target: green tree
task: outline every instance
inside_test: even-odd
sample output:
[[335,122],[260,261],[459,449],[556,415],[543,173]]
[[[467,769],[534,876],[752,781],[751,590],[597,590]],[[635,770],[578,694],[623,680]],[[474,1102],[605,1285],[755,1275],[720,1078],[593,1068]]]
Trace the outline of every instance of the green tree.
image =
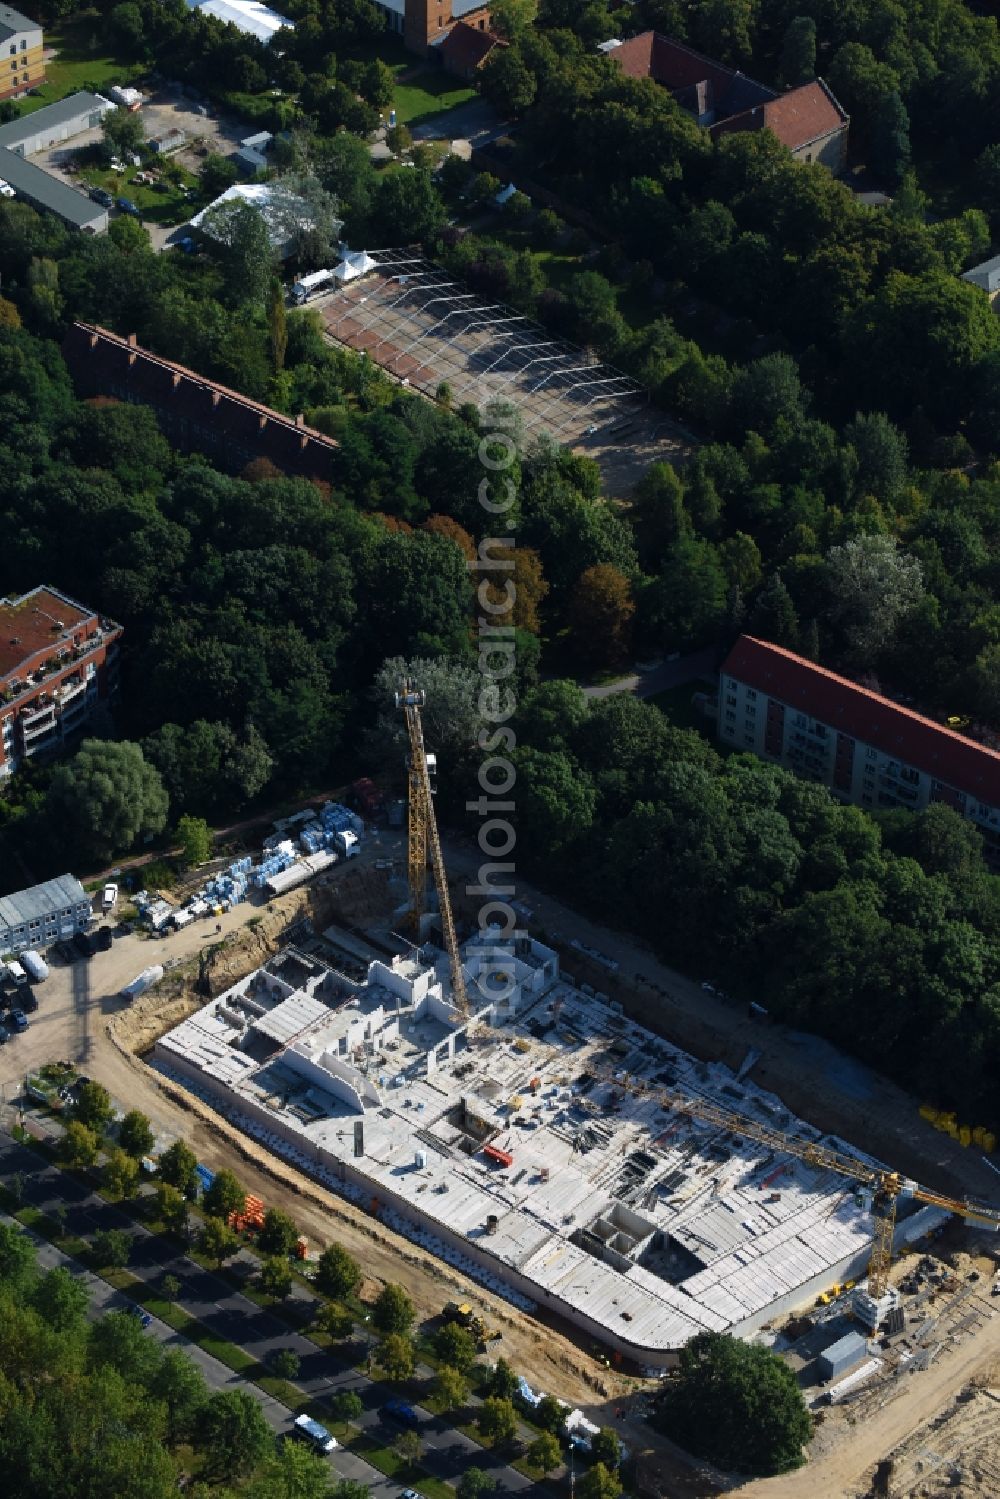
[[512,1441],[517,1434],[517,1416],[512,1402],[490,1395],[482,1402],[477,1418],[477,1423],[480,1433],[495,1445],[500,1446]]
[[563,1460],[562,1449],[556,1436],[550,1432],[542,1432],[528,1447],[525,1454],[526,1461],[538,1472],[545,1475],[559,1467]]
[[415,1310],[411,1300],[403,1288],[397,1284],[386,1283],[372,1306],[371,1320],[374,1326],[383,1334],[408,1334],[415,1317]]
[[[300,1443],[283,1442],[275,1453],[268,1456],[249,1482],[246,1491],[248,1499],[332,1499],[337,1486],[331,1486],[329,1462],[321,1455],[311,1451]],[[351,1485],[365,1490],[362,1499],[367,1499],[368,1490],[361,1485]]]
[[758,596],[751,618],[751,633],[785,648],[794,649],[798,646],[800,633],[798,616],[791,596],[779,573],[775,573]]
[[521,115],[531,107],[536,97],[536,78],[526,65],[517,47],[495,48],[481,69],[480,78],[483,94],[499,113],[506,117]]
[[273,279],[275,260],[268,224],[261,210],[253,203],[235,199],[220,203],[206,210],[201,222],[201,231],[217,250],[226,273],[226,283],[233,301],[257,309],[263,308]]
[[617,1499],[622,1491],[622,1486],[615,1471],[609,1470],[602,1462],[597,1462],[582,1476],[577,1485],[581,1499]]
[[412,1429],[408,1429],[398,1433],[393,1442],[394,1449],[406,1467],[414,1467],[420,1460],[423,1454],[423,1442],[418,1432]]
[[354,1328],[354,1321],[349,1311],[334,1303],[325,1303],[317,1310],[314,1320],[314,1326],[322,1333],[333,1340],[340,1341],[351,1336]]
[[88,1293],[84,1284],[63,1267],[58,1267],[47,1272],[38,1282],[32,1291],[31,1303],[46,1324],[58,1333],[66,1334],[82,1326],[89,1303]]
[[193,1151],[182,1141],[175,1141],[158,1157],[158,1171],[160,1179],[182,1193],[187,1194],[194,1188],[198,1180],[197,1171],[197,1158]]
[[866,662],[879,650],[892,643],[900,621],[917,606],[923,595],[922,568],[918,558],[901,550],[895,538],[868,533],[831,549],[826,560],[832,616],[841,624],[852,650]]
[[412,134],[405,124],[397,123],[386,131],[386,143],[393,154],[400,157],[412,147]]
[[185,815],[179,819],[174,836],[181,846],[183,863],[188,867],[205,864],[211,856],[213,840],[211,831],[207,822],[204,818]]
[[443,1410],[452,1411],[463,1407],[468,1397],[468,1384],[460,1369],[443,1363],[438,1369],[434,1383],[434,1393]]
[[133,1236],[124,1230],[112,1228],[98,1231],[93,1237],[92,1248],[94,1261],[100,1268],[122,1269],[129,1263],[134,1243]]
[[139,151],[145,141],[145,126],[140,112],[133,113],[123,109],[115,109],[105,114],[101,125],[102,143],[106,159],[110,161],[111,157]]
[[102,1084],[88,1080],[78,1091],[74,1111],[77,1120],[98,1133],[102,1133],[111,1122],[114,1112],[109,1092]]
[[331,1408],[334,1419],[340,1423],[346,1424],[359,1418],[364,1411],[364,1403],[356,1390],[340,1390],[332,1399]]
[[428,172],[415,168],[383,173],[379,179],[372,211],[373,236],[381,245],[427,240],[442,226],[445,216],[444,206]]
[[484,1499],[496,1489],[496,1480],[488,1473],[479,1467],[473,1466],[465,1469],[456,1486],[457,1499]]
[[148,1387],[162,1359],[161,1346],[146,1335],[137,1317],[125,1311],[112,1311],[101,1317],[88,1332],[88,1363],[93,1368],[113,1368],[129,1385]]
[[746,1473],[770,1475],[788,1471],[802,1465],[802,1448],[811,1439],[811,1421],[792,1370],[768,1349],[721,1334],[702,1333],[682,1348],[678,1371],[665,1382],[656,1405],[656,1425],[686,1449],[725,1468]]
[[118,1129],[118,1142],[122,1149],[137,1160],[149,1155],[155,1141],[155,1137],[147,1116],[138,1110],[130,1110],[121,1122]]
[[293,1282],[291,1271],[285,1259],[275,1257],[264,1260],[259,1273],[259,1282],[263,1293],[279,1299],[284,1299],[291,1293]]
[[619,1467],[621,1460],[621,1444],[618,1436],[613,1428],[606,1426],[600,1428],[597,1434],[592,1437],[590,1445],[591,1455],[595,1462],[600,1462],[610,1470],[615,1470]]
[[216,1173],[212,1181],[203,1194],[202,1205],[206,1213],[227,1220],[232,1216],[242,1214],[246,1205],[246,1192],[232,1172],[224,1168]]
[[490,27],[499,35],[509,41],[515,41],[529,33],[536,20],[538,12],[538,0],[495,0],[490,10]]
[[70,1167],[81,1168],[91,1166],[96,1162],[100,1148],[98,1139],[94,1132],[77,1120],[73,1120],[68,1125],[57,1147],[58,1158]]
[[287,321],[283,288],[279,279],[276,277],[272,280],[268,308],[268,320],[270,336],[272,361],[275,374],[279,374],[284,369],[288,343]]
[[331,1244],[322,1251],[317,1262],[314,1278],[317,1288],[325,1294],[337,1298],[343,1298],[351,1294],[359,1285],[361,1278],[361,1270],[357,1263],[347,1251],[339,1244]]
[[786,84],[794,86],[814,80],[816,71],[817,32],[814,17],[799,15],[791,20],[785,30],[779,67],[781,77]]
[[275,1256],[290,1256],[295,1249],[299,1238],[298,1228],[289,1215],[276,1208],[268,1208],[265,1213],[258,1237],[259,1248],[265,1254]]
[[223,1218],[210,1215],[205,1221],[200,1234],[199,1244],[203,1253],[215,1260],[220,1267],[226,1259],[234,1255],[239,1247],[239,1237]]
[[186,1353],[178,1349],[170,1349],[165,1352],[149,1386],[150,1395],[165,1406],[167,1418],[167,1436],[174,1441],[190,1441],[196,1430],[198,1419],[209,1398],[208,1387],[201,1372]]
[[210,153],[203,158],[198,172],[199,184],[205,199],[216,200],[239,180],[239,170],[235,162],[216,153]]
[[36,1264],[36,1253],[34,1245],[25,1232],[16,1224],[0,1223],[0,1288],[20,1294],[24,1291],[34,1277]]
[[631,643],[631,628],[635,607],[628,579],[616,568],[609,564],[597,564],[584,572],[578,580],[571,599],[569,615],[575,650],[581,659],[596,667],[610,667],[619,665],[626,659]]
[[258,1402],[245,1391],[225,1391],[212,1395],[203,1409],[199,1424],[199,1432],[209,1471],[229,1479],[245,1475],[253,1471],[274,1448],[273,1436]]
[[161,1289],[164,1296],[168,1301],[173,1302],[181,1295],[182,1285],[178,1277],[171,1273],[166,1273],[161,1280]]
[[892,190],[900,183],[910,164],[909,116],[898,92],[892,91],[878,102],[872,129],[871,163],[874,173]]
[[104,1187],[117,1199],[126,1199],[134,1196],[138,1188],[140,1176],[140,1166],[137,1160],[119,1147],[108,1152],[102,1174]]
[[398,1333],[386,1334],[375,1349],[374,1359],[387,1379],[392,1382],[401,1383],[411,1378],[414,1370],[414,1352],[412,1343],[406,1335]]
[[156,1216],[161,1220],[168,1231],[182,1235],[187,1228],[189,1213],[188,1201],[185,1196],[167,1181],[158,1180],[154,1187],[156,1209]]
[[437,1331],[434,1341],[436,1354],[441,1362],[461,1372],[467,1371],[474,1363],[477,1351],[476,1340],[468,1329],[455,1322],[448,1322]]
[[518,1388],[518,1377],[508,1362],[501,1356],[490,1373],[487,1385],[487,1392],[494,1397],[511,1401]]
[[46,821],[87,858],[108,861],[116,852],[129,850],[140,838],[158,834],[166,826],[168,799],[157,770],[145,762],[139,745],[125,741],[85,740],[74,758],[57,766],[49,786],[45,807]]
[[299,1354],[295,1350],[288,1348],[283,1348],[275,1351],[270,1360],[271,1366],[274,1372],[279,1378],[291,1380],[297,1378],[300,1371],[301,1361]]
[[551,1434],[558,1436],[562,1433],[567,1413],[567,1406],[552,1395],[544,1395],[535,1410],[534,1415],[535,1424]]

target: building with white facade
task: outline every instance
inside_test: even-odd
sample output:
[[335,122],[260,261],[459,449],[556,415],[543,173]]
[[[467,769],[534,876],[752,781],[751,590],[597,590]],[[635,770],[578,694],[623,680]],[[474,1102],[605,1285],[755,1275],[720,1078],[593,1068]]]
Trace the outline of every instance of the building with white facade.
[[778,646],[743,635],[721,667],[718,701],[718,736],[724,743],[753,753],[825,785],[841,799],[872,810],[899,807],[919,809],[935,801],[945,802],[974,822],[984,836],[988,856],[1000,857],[1000,753]]
[[[315,955],[288,949],[156,1041],[152,1064],[196,1093],[270,1149],[526,1310],[545,1306],[642,1366],[670,1367],[680,1347],[703,1329],[749,1334],[785,1308],[804,1304],[832,1281],[863,1273],[871,1241],[871,1216],[850,1179],[745,1139],[740,1120],[750,1117],[802,1140],[820,1140],[820,1131],[792,1117],[779,1099],[721,1065],[699,1062],[629,1019],[603,996],[580,990],[560,972],[557,953],[525,936],[505,944],[490,936],[465,944],[463,965],[475,1015],[464,1020],[452,1002],[447,959],[433,947],[369,965],[366,980],[357,984]],[[727,1111],[725,1127],[694,1117],[671,1100],[700,1096]],[[648,1085],[642,1094],[614,1085],[625,1074]]]

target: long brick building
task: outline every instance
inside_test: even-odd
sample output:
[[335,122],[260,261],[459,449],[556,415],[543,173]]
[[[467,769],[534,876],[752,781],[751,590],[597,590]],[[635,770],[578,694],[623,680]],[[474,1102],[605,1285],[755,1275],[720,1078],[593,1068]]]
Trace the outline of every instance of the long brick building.
[[983,834],[991,863],[1000,860],[1000,753],[778,646],[745,635],[740,637],[721,667],[718,704],[718,736],[724,743],[756,754],[824,784],[838,797],[866,808],[922,808],[932,802],[943,801],[974,822]]
[[99,701],[113,697],[117,691],[120,626],[72,600],[54,588],[41,586],[20,597],[0,599],[0,778],[5,778],[32,756],[59,752],[67,741],[82,731]]
[[138,346],[135,336],[123,337],[96,325],[74,322],[63,343],[63,353],[79,394],[89,397],[111,397],[152,407],[167,438],[182,451],[202,451],[221,467],[237,472],[254,459],[265,458],[289,476],[330,480],[337,444],[334,439],[305,425],[302,417],[293,418]]

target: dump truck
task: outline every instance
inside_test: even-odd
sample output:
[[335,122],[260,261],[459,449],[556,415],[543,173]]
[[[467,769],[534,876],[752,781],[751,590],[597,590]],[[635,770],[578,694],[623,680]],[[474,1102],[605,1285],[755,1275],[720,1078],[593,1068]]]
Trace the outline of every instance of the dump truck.
[[487,1325],[470,1304],[448,1301],[442,1310],[442,1321],[455,1322],[464,1327],[475,1337],[480,1348],[489,1343],[497,1341],[501,1336],[500,1331],[488,1329]]

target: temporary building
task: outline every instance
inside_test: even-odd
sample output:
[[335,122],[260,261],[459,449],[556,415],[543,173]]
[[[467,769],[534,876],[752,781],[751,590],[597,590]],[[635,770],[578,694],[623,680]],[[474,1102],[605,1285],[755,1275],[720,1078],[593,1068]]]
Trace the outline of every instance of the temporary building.
[[858,1332],[850,1332],[823,1350],[818,1360],[821,1377],[826,1380],[838,1378],[867,1357],[867,1340]]
[[276,32],[283,27],[294,29],[294,22],[257,0],[188,0],[189,8],[197,9],[233,26],[242,33],[252,35],[265,44],[269,42]]
[[333,276],[336,281],[342,284],[352,281],[376,268],[376,263],[365,251],[351,252],[345,249],[340,263],[333,272]]

